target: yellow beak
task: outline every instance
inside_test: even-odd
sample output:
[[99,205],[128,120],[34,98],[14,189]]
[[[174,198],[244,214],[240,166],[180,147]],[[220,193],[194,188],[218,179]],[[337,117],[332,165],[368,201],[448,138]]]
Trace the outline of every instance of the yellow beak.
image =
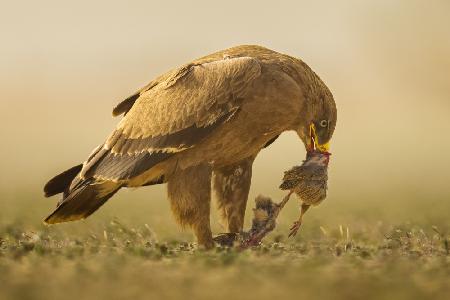
[[326,153],[324,152],[329,152],[330,147],[330,143],[325,143],[327,144],[320,145],[316,144],[316,149],[317,149],[321,152]]
[[310,126],[310,139],[311,139],[309,147],[310,148],[309,151],[312,151],[317,150],[324,153],[329,152],[330,147],[330,143],[328,142],[324,144],[319,144],[318,142],[318,138],[316,132],[315,125],[312,123]]

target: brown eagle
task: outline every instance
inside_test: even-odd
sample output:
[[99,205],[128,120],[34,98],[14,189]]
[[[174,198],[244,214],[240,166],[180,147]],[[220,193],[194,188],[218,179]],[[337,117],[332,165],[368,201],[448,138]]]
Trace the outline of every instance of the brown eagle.
[[47,197],[62,193],[62,198],[58,203],[56,210],[45,219],[45,223],[52,224],[86,218],[98,209],[121,188],[145,186],[166,183],[172,210],[179,223],[192,228],[200,245],[211,248],[213,241],[210,226],[210,203],[212,185],[229,232],[238,232],[242,230],[246,205],[252,174],[252,164],[259,151],[272,143],[283,131],[295,130],[308,150],[328,151],[328,145],[334,131],[337,117],[336,106],[331,92],[316,74],[301,60],[260,46],[244,45],[220,51],[201,58],[162,75],[116,106],[113,111],[113,116],[124,115],[113,132],[89,156],[86,161],[56,176],[45,185],[44,192]]

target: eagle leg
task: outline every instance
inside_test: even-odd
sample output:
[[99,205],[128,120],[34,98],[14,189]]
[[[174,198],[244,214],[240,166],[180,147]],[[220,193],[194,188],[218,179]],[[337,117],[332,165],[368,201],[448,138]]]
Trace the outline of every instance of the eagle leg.
[[210,224],[210,210],[211,188],[211,168],[204,164],[195,166],[182,170],[178,168],[168,179],[167,189],[172,211],[179,224],[183,226],[188,226],[192,228],[197,239],[199,245],[206,248],[212,248],[214,245]]
[[232,233],[238,233],[243,230],[243,226],[246,207],[251,181],[252,173],[252,165],[255,157],[250,157],[238,163],[220,168],[214,169],[214,174],[213,185],[219,208],[226,227],[227,232]]

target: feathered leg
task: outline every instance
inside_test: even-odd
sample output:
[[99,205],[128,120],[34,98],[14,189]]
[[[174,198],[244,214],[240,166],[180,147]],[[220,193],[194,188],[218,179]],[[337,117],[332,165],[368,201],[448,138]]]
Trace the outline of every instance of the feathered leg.
[[214,189],[220,209],[226,225],[228,232],[233,233],[237,233],[242,231],[243,227],[246,205],[251,182],[252,167],[254,156],[236,164],[217,169],[214,170]]
[[210,248],[214,246],[210,225],[210,210],[211,188],[211,170],[209,166],[204,165],[200,165],[181,170],[177,170],[172,174],[168,180],[168,197],[170,201],[172,210],[179,224],[183,226],[190,226],[193,230],[196,236],[198,243],[206,248]]

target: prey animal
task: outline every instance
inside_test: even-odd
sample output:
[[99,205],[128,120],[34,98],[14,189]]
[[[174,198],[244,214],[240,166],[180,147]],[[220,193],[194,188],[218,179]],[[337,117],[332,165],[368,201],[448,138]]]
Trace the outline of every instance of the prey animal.
[[93,213],[122,188],[137,187],[167,183],[167,192],[173,213],[180,224],[192,228],[199,244],[207,248],[214,246],[210,224],[210,206],[212,190],[214,191],[228,232],[238,232],[242,230],[247,199],[251,182],[253,161],[260,151],[271,144],[284,131],[295,131],[304,144],[307,151],[327,152],[335,127],[337,116],[335,101],[330,91],[319,77],[301,60],[260,46],[244,45],[220,51],[195,60],[160,76],[120,103],[113,110],[113,116],[123,115],[116,128],[83,162],[54,177],[43,187],[47,197],[61,193],[62,197],[58,203],[56,210],[44,220],[48,224],[84,219]]
[[249,247],[259,245],[263,238],[269,233],[275,229],[277,217],[288,201],[293,193],[297,195],[301,202],[301,210],[299,219],[291,226],[289,237],[296,235],[302,223],[303,216],[310,206],[315,206],[319,204],[326,198],[328,174],[327,170],[329,161],[330,153],[324,153],[316,151],[311,151],[307,153],[307,157],[300,166],[295,166],[285,172],[280,189],[289,191],[282,201],[278,203],[273,202],[271,198],[260,195],[255,199],[256,206],[253,210],[254,216],[252,222],[252,228],[248,231],[243,231],[239,234],[233,233],[227,233],[216,236],[214,240],[222,245],[233,245],[237,243],[240,249],[245,249]]
[[306,159],[301,166],[296,166],[285,172],[280,189],[290,191],[289,196],[294,193],[299,197],[302,202],[300,216],[291,228],[290,236],[295,236],[302,223],[303,216],[310,207],[318,205],[326,198],[328,175],[328,166],[330,154],[329,152],[308,151]]

